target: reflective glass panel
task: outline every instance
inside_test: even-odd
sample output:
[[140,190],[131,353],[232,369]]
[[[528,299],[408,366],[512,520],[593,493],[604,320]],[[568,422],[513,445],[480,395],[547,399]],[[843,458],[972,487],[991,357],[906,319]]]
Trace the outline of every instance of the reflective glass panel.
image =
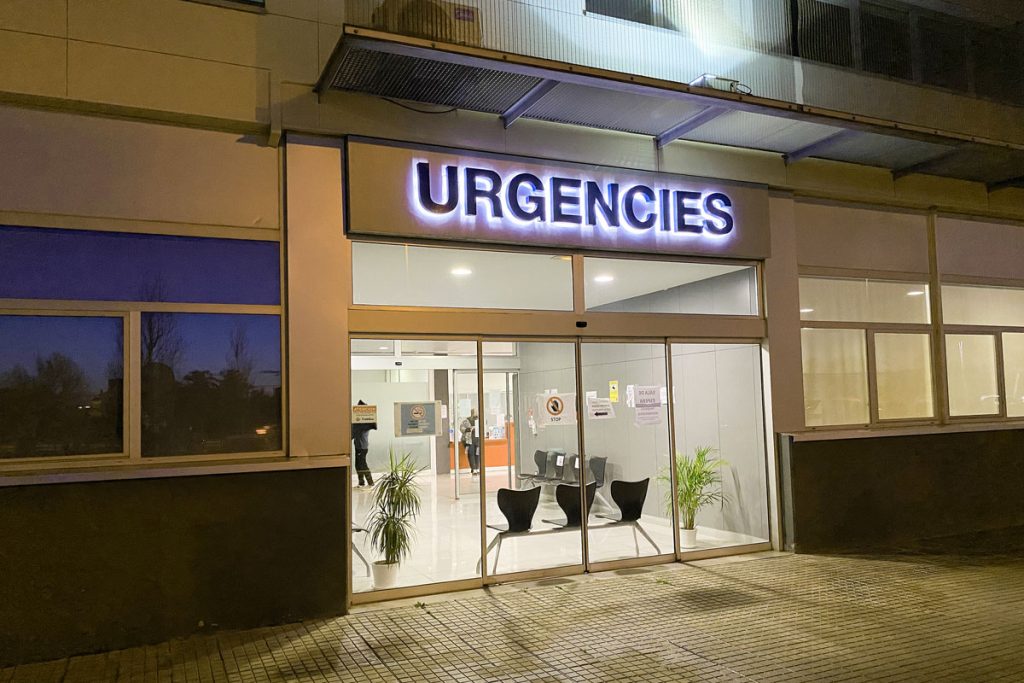
[[922,283],[857,279],[813,278],[804,277],[799,279],[801,320],[809,321],[920,323],[925,324],[930,321],[928,285]]
[[1005,384],[1007,396],[1007,417],[1024,417],[1024,333],[1004,333],[1002,338]]
[[[562,505],[579,505],[579,457],[576,404],[575,347],[572,342],[517,342],[515,356],[506,355],[506,342],[484,342],[485,439],[487,506],[488,567],[491,574],[503,574],[582,563],[582,541],[579,522],[565,526],[569,520]],[[507,531],[526,525],[530,533],[518,535]]]
[[[351,572],[353,591],[362,592],[480,577],[481,537],[480,475],[469,470],[482,443],[477,398],[477,361],[475,342],[464,340],[422,340],[352,339],[351,374],[353,469],[351,485],[353,521]],[[387,500],[396,500],[402,490],[419,500],[418,514],[408,515]],[[388,529],[402,527],[407,553],[395,553],[393,544],[386,543]],[[404,458],[409,472],[405,473],[399,465]]]
[[281,363],[280,318],[275,315],[144,313],[141,317],[141,345],[142,453],[143,457],[179,455],[271,451],[281,450]]
[[875,333],[874,338],[878,401],[878,417],[882,420],[929,418],[934,416],[934,410],[930,338],[928,334],[907,334]]
[[39,457],[123,453],[123,318],[117,317],[2,315],[0,319],[0,458]]
[[555,310],[572,311],[572,267],[570,257],[534,254],[414,246],[410,245],[354,242],[352,246],[353,282],[353,301],[357,304],[391,306]]
[[586,309],[592,311],[689,314],[756,315],[758,311],[758,303],[756,269],[751,266],[652,261],[648,260],[596,258],[586,257],[584,261],[585,295]]
[[73,230],[0,227],[0,298],[176,302],[187,303],[280,304],[279,245],[275,242]]
[[806,426],[865,424],[869,423],[869,408],[865,333],[861,330],[829,329],[802,329],[801,334],[803,377]]
[[947,380],[949,395],[950,416],[991,415],[998,414],[1000,410],[1000,400],[997,382],[995,337],[991,335],[946,334],[946,345]]
[[[681,526],[685,529],[688,516],[692,517],[696,532],[689,541],[681,534],[684,549],[705,549],[769,541],[769,531],[762,393],[761,350],[757,344],[672,344],[672,361],[677,471],[680,492]],[[703,450],[710,467],[697,468],[698,454]],[[703,506],[692,504],[702,494],[710,497]],[[710,482],[702,486],[702,475],[709,473]]]
[[664,344],[620,343],[582,343],[581,354],[587,481],[595,486],[595,498],[589,522],[588,544],[590,562],[596,562],[673,553],[674,549],[670,503],[668,397]]
[[943,319],[945,324],[1009,326],[1024,326],[1024,289],[992,287],[943,285],[942,290]]

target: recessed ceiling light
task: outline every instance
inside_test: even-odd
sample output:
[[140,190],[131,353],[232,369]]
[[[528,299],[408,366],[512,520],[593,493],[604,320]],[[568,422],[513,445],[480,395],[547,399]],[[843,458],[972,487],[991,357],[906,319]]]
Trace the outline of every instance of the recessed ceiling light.
[[387,346],[379,346],[378,349],[381,350],[388,350],[389,347]]
[[450,272],[453,276],[460,277],[466,277],[472,274],[473,271],[469,268],[465,267],[454,267]]
[[810,313],[814,312],[815,309],[811,308],[801,308],[799,313]]
[[594,282],[601,283],[608,283],[614,281],[614,276],[607,274],[599,275],[593,278]]
[[912,290],[908,292],[907,291],[907,296],[921,296],[925,294],[926,293],[922,290]]

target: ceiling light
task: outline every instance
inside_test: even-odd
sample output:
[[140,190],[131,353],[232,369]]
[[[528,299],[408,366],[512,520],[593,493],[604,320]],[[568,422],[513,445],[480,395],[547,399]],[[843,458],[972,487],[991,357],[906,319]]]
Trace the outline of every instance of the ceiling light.
[[800,311],[801,314],[814,312],[815,309],[811,308],[801,308]]
[[613,275],[603,274],[605,275],[598,275],[593,278],[594,282],[601,283],[607,283],[611,282],[615,279]]
[[387,346],[379,346],[378,349],[384,351],[388,350],[389,347]]
[[912,290],[907,293],[907,296],[921,296],[925,294],[926,293],[922,290]]
[[472,274],[473,271],[469,268],[465,267],[454,267],[450,272],[453,276],[460,277],[466,277]]

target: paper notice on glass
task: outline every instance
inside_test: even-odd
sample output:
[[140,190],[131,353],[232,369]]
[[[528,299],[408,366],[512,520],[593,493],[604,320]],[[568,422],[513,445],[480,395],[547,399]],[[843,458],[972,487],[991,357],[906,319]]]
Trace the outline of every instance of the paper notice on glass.
[[638,407],[635,408],[634,417],[634,424],[637,426],[656,425],[660,425],[662,421],[661,413],[662,411],[660,406],[654,407]]
[[576,421],[576,412],[575,407],[576,393],[538,395],[538,422],[541,427],[556,425],[574,425]]
[[647,386],[641,385],[636,387],[635,405],[637,408],[644,407],[650,407],[661,406],[661,388],[658,386]]
[[660,395],[661,405],[667,405],[668,401],[667,387],[660,387]]
[[598,394],[597,391],[588,391],[586,392],[585,393],[585,400],[589,401],[590,400],[594,398],[597,398]]
[[615,415],[611,400],[607,398],[588,397],[587,405],[589,418],[594,420],[609,419],[613,419]]
[[352,407],[352,424],[376,424],[377,420],[377,406],[373,405],[356,405]]
[[609,380],[609,398],[612,403],[619,403],[619,382],[616,380]]
[[635,407],[635,385],[626,385],[626,406],[630,408]]

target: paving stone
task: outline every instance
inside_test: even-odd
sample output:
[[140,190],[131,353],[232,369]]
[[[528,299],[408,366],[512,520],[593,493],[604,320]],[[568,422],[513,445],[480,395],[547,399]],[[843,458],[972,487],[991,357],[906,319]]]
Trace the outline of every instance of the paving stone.
[[194,683],[356,682],[360,683],[516,681],[525,682],[678,681],[925,681],[1024,680],[1024,555],[972,555],[959,556],[831,557],[780,555],[749,561],[700,563],[659,568],[656,572],[596,575],[579,580],[473,592],[425,605],[359,611],[349,616],[240,632],[225,632],[114,652],[0,670],[0,683]]

